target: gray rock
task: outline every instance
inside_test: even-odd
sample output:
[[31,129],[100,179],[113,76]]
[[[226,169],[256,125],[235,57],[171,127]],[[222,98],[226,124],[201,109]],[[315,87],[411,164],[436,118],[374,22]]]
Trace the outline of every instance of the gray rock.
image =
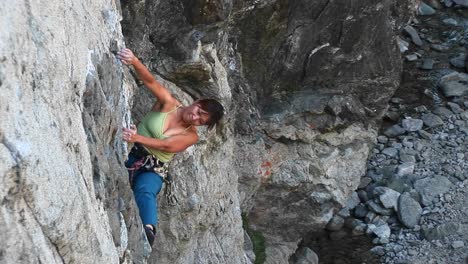
[[354,210],[354,216],[358,218],[365,218],[368,212],[367,207],[363,204],[359,204]]
[[464,110],[457,104],[452,102],[448,102],[447,104],[452,111],[453,113],[457,113],[458,114],[463,112]]
[[389,238],[391,233],[391,231],[388,225],[387,224],[383,224],[383,225],[378,226],[371,231],[378,237],[382,239],[383,238]]
[[462,232],[466,231],[467,227],[459,223],[455,223],[451,222],[452,223],[445,223],[432,228],[424,228],[422,229],[422,233],[425,238],[430,241],[433,240],[441,240],[448,236],[454,235],[459,233]]
[[384,133],[386,136],[391,138],[394,137],[404,134],[406,131],[401,126],[397,125],[393,125],[384,131]]
[[399,176],[403,176],[412,174],[414,172],[415,164],[413,163],[404,163],[400,165],[399,165],[397,169],[397,175]]
[[393,210],[384,208],[375,202],[373,201],[368,201],[367,205],[369,209],[378,214],[388,216],[392,214],[393,212]]
[[392,189],[385,187],[376,187],[374,190],[375,195],[379,195],[379,198],[383,206],[388,209],[395,209],[396,211],[397,207],[398,198],[400,195],[400,193]]
[[386,148],[382,150],[382,153],[390,157],[396,157],[398,154],[398,150],[396,148],[390,147],[391,148]]
[[442,119],[438,116],[434,114],[430,113],[426,113],[428,114],[423,114],[422,119],[424,123],[427,127],[431,128],[443,125],[444,123]]
[[404,193],[399,197],[398,204],[398,211],[397,211],[399,219],[407,228],[412,228],[419,224],[422,212],[422,209],[419,203],[412,198],[409,193]]
[[444,0],[444,4],[446,7],[450,7],[454,4],[453,1],[454,0]]
[[451,65],[457,68],[465,68],[466,53],[462,53],[457,56],[458,57],[451,58],[449,62],[450,62]]
[[425,60],[424,58],[420,67],[421,69],[426,70],[431,70],[433,69],[434,61],[433,59],[429,58],[425,58]]
[[423,44],[423,43],[417,32],[412,26],[409,25],[405,27],[404,30],[411,38],[414,44],[419,45],[417,46],[422,46]]
[[418,134],[422,137],[420,138],[431,140],[432,138],[432,134],[426,131],[422,130],[421,130],[417,132],[419,133]]
[[442,44],[432,44],[430,47],[434,50],[441,52],[444,52],[449,50],[450,48],[449,46]]
[[419,57],[415,54],[409,54],[411,55],[406,55],[405,58],[409,61],[416,61],[418,58]]
[[402,120],[402,127],[407,131],[413,132],[422,129],[423,125],[423,121],[420,119],[407,118]]
[[356,192],[352,192],[351,196],[348,199],[345,206],[347,208],[350,210],[354,209],[360,202],[360,200],[358,194]]
[[381,135],[377,137],[377,141],[380,143],[385,144],[388,142],[388,138],[385,136],[384,136]]
[[442,77],[440,81],[439,85],[443,93],[446,97],[454,97],[456,96],[460,97],[465,95],[468,94],[468,75],[464,73],[453,72]]
[[364,190],[359,190],[358,193],[358,195],[362,203],[364,203],[368,201],[369,199],[366,191]]
[[453,241],[451,245],[452,247],[452,248],[456,249],[460,248],[465,247],[464,242],[465,241]]
[[440,4],[439,0],[426,0],[425,2],[429,5],[435,9],[441,9],[442,7],[441,2]]
[[317,255],[314,251],[307,247],[303,247],[298,250],[295,255],[296,258],[294,264],[319,264],[319,260]]
[[468,0],[451,0],[456,4],[464,7],[468,7]]
[[370,251],[376,255],[379,256],[384,256],[386,252],[384,247],[382,246],[375,246],[377,247],[373,247]]
[[[358,187],[358,189],[362,189],[364,188],[372,182],[372,178],[368,177],[362,177],[360,183]],[[359,193],[358,194],[359,196]]]
[[337,231],[341,229],[344,225],[345,222],[343,218],[339,216],[335,215],[330,221],[327,225],[326,228],[328,230],[333,231]]
[[449,117],[454,114],[453,113],[453,112],[448,109],[445,107],[438,107],[433,111],[434,113],[435,114],[439,116],[448,118]]
[[420,4],[418,8],[418,11],[419,15],[426,16],[435,14],[436,12],[432,7],[428,5],[423,2],[420,2]]
[[364,224],[356,226],[352,230],[352,235],[355,236],[364,235],[366,232],[366,225]]
[[431,205],[434,198],[441,194],[446,193],[453,184],[445,177],[439,176],[433,177],[428,177],[418,180],[414,183],[414,187],[416,191],[420,194],[421,198],[421,203],[426,206]]
[[446,18],[448,19],[444,19],[443,22],[445,24],[453,26],[458,26],[458,22],[455,19],[451,18]]
[[403,53],[408,50],[409,44],[408,42],[404,40],[397,36],[396,38],[397,42],[397,44],[401,53]]
[[414,155],[401,154],[400,152],[400,158],[401,162],[406,163],[416,163],[416,159]]

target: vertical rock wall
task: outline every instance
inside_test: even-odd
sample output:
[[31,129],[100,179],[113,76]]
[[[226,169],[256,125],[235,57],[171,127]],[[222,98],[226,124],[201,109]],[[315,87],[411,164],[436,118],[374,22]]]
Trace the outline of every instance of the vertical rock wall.
[[133,82],[112,53],[123,44],[120,26],[119,1],[33,1],[26,0],[0,6],[0,85],[2,93],[0,100],[0,182],[0,240],[0,263],[143,263],[148,256],[149,249],[145,242],[122,164],[126,150],[119,137],[118,129],[128,121],[129,103],[133,88]]

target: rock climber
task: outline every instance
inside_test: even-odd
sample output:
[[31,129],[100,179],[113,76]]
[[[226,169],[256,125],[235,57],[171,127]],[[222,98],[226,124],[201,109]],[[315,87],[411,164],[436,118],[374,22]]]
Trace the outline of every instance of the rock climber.
[[172,159],[175,153],[183,151],[198,141],[197,126],[208,126],[209,131],[219,122],[223,115],[224,109],[220,103],[213,99],[200,99],[185,107],[171,95],[169,91],[156,80],[144,64],[135,56],[131,50],[125,48],[118,52],[117,56],[124,64],[133,66],[139,78],[157,99],[152,109],[141,121],[137,128],[133,125],[129,128],[123,128],[123,140],[134,144],[125,165],[129,169],[130,181],[148,241],[153,245],[158,217],[157,196],[161,189],[166,175],[168,162]]

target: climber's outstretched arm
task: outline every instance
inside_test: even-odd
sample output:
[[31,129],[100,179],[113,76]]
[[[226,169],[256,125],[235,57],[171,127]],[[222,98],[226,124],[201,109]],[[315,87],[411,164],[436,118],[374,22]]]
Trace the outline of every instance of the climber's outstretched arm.
[[161,105],[165,105],[167,103],[173,103],[175,100],[167,89],[158,82],[143,63],[136,57],[130,49],[125,48],[118,52],[118,57],[124,64],[133,66],[138,76],[143,82],[146,87],[151,91]]

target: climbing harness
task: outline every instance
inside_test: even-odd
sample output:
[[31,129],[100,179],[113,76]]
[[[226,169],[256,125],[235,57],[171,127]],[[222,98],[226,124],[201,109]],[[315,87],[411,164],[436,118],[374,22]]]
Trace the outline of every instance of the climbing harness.
[[165,163],[161,161],[156,157],[148,152],[141,144],[135,143],[133,147],[130,152],[130,155],[134,156],[137,160],[129,167],[126,168],[129,172],[129,182],[133,189],[133,184],[135,172],[143,168],[146,171],[153,171],[162,177],[165,184],[164,191],[164,195],[169,206],[174,206],[178,204],[178,200],[174,193],[176,192],[175,185],[173,179],[169,173],[168,169],[169,163]]

